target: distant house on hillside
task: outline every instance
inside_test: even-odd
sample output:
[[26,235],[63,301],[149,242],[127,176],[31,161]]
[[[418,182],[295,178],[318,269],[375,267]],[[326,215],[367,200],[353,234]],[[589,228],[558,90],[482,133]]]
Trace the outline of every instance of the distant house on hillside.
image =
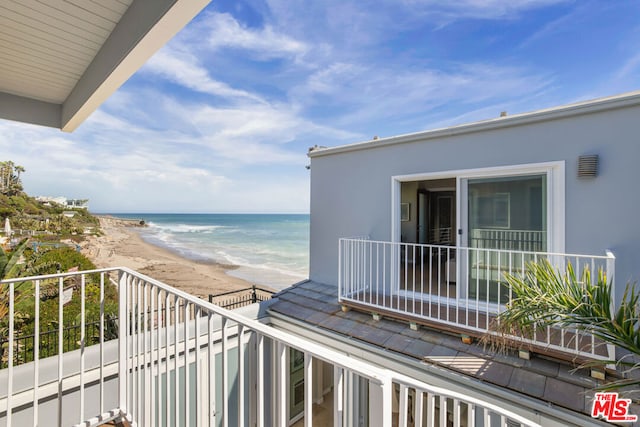
[[37,196],[36,200],[48,206],[54,203],[63,207],[73,209],[89,209],[88,199],[68,199],[65,197],[60,196],[56,197],[46,196]]

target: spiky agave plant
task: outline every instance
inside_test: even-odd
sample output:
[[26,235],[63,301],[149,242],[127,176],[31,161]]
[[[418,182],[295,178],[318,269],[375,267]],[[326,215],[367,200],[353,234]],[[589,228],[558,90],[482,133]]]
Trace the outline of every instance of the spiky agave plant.
[[[552,326],[572,328],[587,332],[608,343],[628,351],[633,356],[616,360],[601,360],[590,362],[588,366],[602,366],[614,364],[622,368],[626,373],[640,369],[640,295],[634,283],[627,283],[620,306],[614,308],[611,282],[607,280],[606,274],[600,269],[594,282],[590,271],[586,269],[578,277],[572,265],[568,262],[565,274],[559,271],[546,259],[535,263],[528,264],[526,272],[523,276],[505,275],[505,279],[512,289],[513,298],[507,305],[507,309],[498,316],[494,329],[503,334],[518,334],[530,338],[536,329]],[[640,379],[636,376],[610,383],[602,389],[615,389],[640,385]]]

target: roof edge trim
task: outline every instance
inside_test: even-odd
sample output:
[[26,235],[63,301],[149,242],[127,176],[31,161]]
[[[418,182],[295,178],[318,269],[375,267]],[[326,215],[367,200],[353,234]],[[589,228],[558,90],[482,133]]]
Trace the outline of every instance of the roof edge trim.
[[135,0],[128,9],[70,94],[62,106],[61,127],[64,132],[72,132],[131,76],[158,50],[163,46],[180,30],[196,16],[211,0]]
[[59,104],[42,101],[3,92],[0,92],[0,118],[15,121],[45,126],[49,127],[60,128],[62,110]]
[[640,90],[628,93],[576,103],[509,116],[501,117],[442,128],[361,142],[328,148],[323,148],[310,151],[307,155],[311,158],[326,156],[336,154],[377,148],[391,145],[415,142],[503,128],[517,126],[593,113],[632,106],[640,105]]

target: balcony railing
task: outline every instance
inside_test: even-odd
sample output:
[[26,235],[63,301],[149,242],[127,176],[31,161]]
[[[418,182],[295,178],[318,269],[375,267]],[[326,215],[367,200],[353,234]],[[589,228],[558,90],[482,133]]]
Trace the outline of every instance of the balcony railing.
[[[0,423],[8,426],[49,425],[99,426],[109,421],[126,419],[135,426],[288,426],[290,420],[288,376],[290,367],[289,350],[294,349],[304,353],[304,426],[312,426],[314,366],[318,360],[333,366],[333,421],[335,426],[358,425],[363,417],[371,426],[442,425],[469,426],[510,425],[537,426],[535,412],[526,408],[508,409],[502,405],[428,384],[352,357],[327,347],[219,307],[126,268],[59,274],[1,281],[7,332],[7,369],[0,370]],[[43,358],[38,345],[40,326],[53,314],[61,326],[72,308],[78,310],[81,323],[79,349],[64,353],[64,330],[58,332],[58,352],[56,356]],[[30,306],[34,340],[32,362],[16,366],[13,358],[17,324],[16,313]],[[105,333],[114,287],[117,295],[118,338],[107,342]],[[98,344],[89,346],[85,325],[88,311],[98,311],[100,322]],[[78,283],[78,290],[71,299],[64,297],[65,284],[71,281]],[[58,295],[41,302],[42,288],[53,286],[59,290]]]
[[[578,273],[587,268],[594,272],[601,268],[611,280],[614,276],[615,258],[610,252],[605,256],[592,256],[497,249],[456,247],[450,246],[383,242],[357,238],[339,240],[339,300],[375,312],[382,312],[445,329],[476,334],[492,333],[492,323],[512,297],[511,289],[504,278],[505,274],[518,275],[524,273],[528,263],[545,259],[562,271],[570,262]],[[614,348],[581,331],[550,327],[543,330],[536,330],[533,337],[526,338],[513,336],[507,337],[515,343],[523,343],[545,351],[590,359],[612,360],[616,357]]]

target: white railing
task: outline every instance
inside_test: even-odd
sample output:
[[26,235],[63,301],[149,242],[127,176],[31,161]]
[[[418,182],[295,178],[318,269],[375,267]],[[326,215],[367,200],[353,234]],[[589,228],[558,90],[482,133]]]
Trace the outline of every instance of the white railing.
[[[505,274],[517,275],[524,273],[528,263],[545,259],[562,271],[570,262],[578,273],[587,268],[594,272],[601,268],[610,280],[614,278],[615,258],[610,252],[605,256],[596,256],[458,247],[449,246],[386,242],[361,239],[339,239],[339,300],[374,311],[383,312],[414,318],[418,323],[439,324],[462,332],[467,331],[478,334],[491,333],[492,323],[512,297],[511,289],[504,278]],[[541,331],[537,329],[531,339],[512,336],[510,339],[545,349],[602,360],[614,360],[614,348],[581,331],[551,327]]]
[[470,242],[470,247],[477,248],[489,248],[507,250],[518,250],[532,252],[542,252],[546,246],[547,231],[501,229],[471,229],[469,238]]
[[[134,426],[263,426],[268,425],[289,426],[288,402],[289,348],[304,352],[304,425],[312,426],[313,361],[329,363],[334,368],[334,426],[359,425],[357,419],[364,417],[371,426],[391,427],[397,418],[400,425],[433,425],[434,421],[453,420],[454,426],[493,425],[492,420],[500,420],[501,424],[537,426],[535,412],[520,407],[517,413],[485,400],[439,388],[365,362],[219,307],[126,268],[52,275],[0,281],[6,296],[8,341],[7,368],[0,371],[6,382],[0,381],[0,423],[7,426],[50,425],[98,426],[109,420],[127,419]],[[77,350],[63,353],[64,331],[60,328],[57,356],[40,359],[38,338],[34,344],[32,361],[14,361],[18,325],[14,319],[18,310],[32,306],[33,334],[38,337],[40,326],[53,308],[58,325],[63,325],[72,308],[79,310],[82,331]],[[101,322],[96,345],[91,345],[84,327],[86,313],[97,309]],[[108,320],[117,297],[117,339],[109,340],[107,330],[114,324]],[[365,407],[360,407],[354,393],[364,381],[367,400]],[[72,287],[75,291],[72,298],[57,298]],[[47,299],[41,298],[46,288]]]

